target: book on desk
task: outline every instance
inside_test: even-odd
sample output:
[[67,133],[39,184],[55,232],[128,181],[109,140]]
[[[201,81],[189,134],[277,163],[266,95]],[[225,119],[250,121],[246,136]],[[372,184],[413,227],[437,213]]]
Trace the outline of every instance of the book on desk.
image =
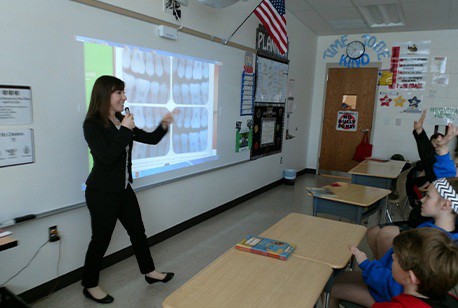
[[317,197],[324,196],[333,196],[336,194],[330,190],[331,189],[325,188],[309,187],[305,187],[308,192],[313,196],[319,196]]
[[235,245],[237,249],[257,254],[259,254],[275,258],[285,260],[294,252],[295,246],[289,243],[281,241],[263,237],[257,236],[252,236],[250,235]]

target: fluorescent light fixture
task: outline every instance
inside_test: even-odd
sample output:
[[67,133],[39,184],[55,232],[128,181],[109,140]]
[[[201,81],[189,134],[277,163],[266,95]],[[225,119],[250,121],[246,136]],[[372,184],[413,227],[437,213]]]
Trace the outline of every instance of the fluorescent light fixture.
[[358,6],[358,10],[360,11],[368,25],[371,27],[388,27],[405,26],[405,20],[401,5],[396,3],[392,3],[390,4],[382,4],[363,6]]

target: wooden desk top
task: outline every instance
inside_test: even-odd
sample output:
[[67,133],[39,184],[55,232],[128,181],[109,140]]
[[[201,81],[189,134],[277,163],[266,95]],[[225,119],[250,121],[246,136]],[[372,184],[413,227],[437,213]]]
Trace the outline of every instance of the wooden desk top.
[[394,179],[398,177],[401,171],[405,164],[405,161],[399,161],[391,160],[387,162],[382,162],[366,160],[359,164],[349,171],[350,174],[361,175]]
[[366,227],[359,225],[347,223],[295,213],[291,213],[272,226],[261,234],[262,236],[288,242],[297,245],[293,255],[307,259],[324,263],[334,268],[339,269],[345,267],[351,257],[351,253],[348,247],[350,245],[358,246],[366,232]]
[[[344,182],[336,182],[332,184],[323,187],[332,191],[335,195],[331,195],[315,196],[316,198],[331,200],[350,204],[364,207],[368,207],[391,193],[391,191],[387,189],[373,187],[355,184]],[[337,184],[341,186],[330,186],[334,184]]]
[[293,256],[284,261],[231,248],[225,253],[174,292],[164,300],[163,307],[170,308],[219,307],[217,308],[250,307],[313,307],[316,302],[332,272],[330,267],[322,263],[316,262]]
[[17,240],[11,237],[7,236],[0,238],[0,251],[4,250],[17,246]]

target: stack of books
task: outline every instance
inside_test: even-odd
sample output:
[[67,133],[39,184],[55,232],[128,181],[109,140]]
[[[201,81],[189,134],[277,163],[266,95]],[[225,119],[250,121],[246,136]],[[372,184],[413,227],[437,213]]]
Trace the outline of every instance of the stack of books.
[[283,260],[285,260],[294,252],[295,246],[291,244],[281,241],[258,236],[250,236],[236,244],[236,248],[241,250],[263,255]]

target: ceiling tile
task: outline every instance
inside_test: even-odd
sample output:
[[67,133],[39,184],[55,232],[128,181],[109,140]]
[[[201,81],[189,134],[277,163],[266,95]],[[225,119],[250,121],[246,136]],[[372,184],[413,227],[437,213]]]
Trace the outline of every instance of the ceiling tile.
[[348,7],[352,7],[353,5],[351,1],[352,0],[307,0],[308,3],[315,9],[331,8]]
[[[443,26],[448,24],[449,8],[449,3],[446,1],[429,0],[431,1],[425,1],[413,3],[404,3],[402,7],[406,21],[406,27],[410,28],[410,29],[414,28],[421,29],[422,27],[426,27],[426,29],[431,29],[437,27],[443,28]],[[434,10],[430,9],[434,5]]]
[[381,4],[394,4],[392,3],[399,4],[400,2],[400,0],[352,0],[353,4],[356,6],[365,6]]
[[341,8],[325,9],[321,9],[317,10],[318,14],[320,15],[325,19],[329,21],[334,20],[338,20],[357,19],[361,19],[361,15],[355,7],[349,7],[347,8]]
[[303,0],[287,0],[286,3],[286,9],[290,11],[298,11],[313,10],[313,9],[308,3]]
[[328,22],[314,12],[312,11],[299,11],[294,13],[295,16],[310,29],[316,34],[319,35],[326,35],[333,34],[334,30]]

